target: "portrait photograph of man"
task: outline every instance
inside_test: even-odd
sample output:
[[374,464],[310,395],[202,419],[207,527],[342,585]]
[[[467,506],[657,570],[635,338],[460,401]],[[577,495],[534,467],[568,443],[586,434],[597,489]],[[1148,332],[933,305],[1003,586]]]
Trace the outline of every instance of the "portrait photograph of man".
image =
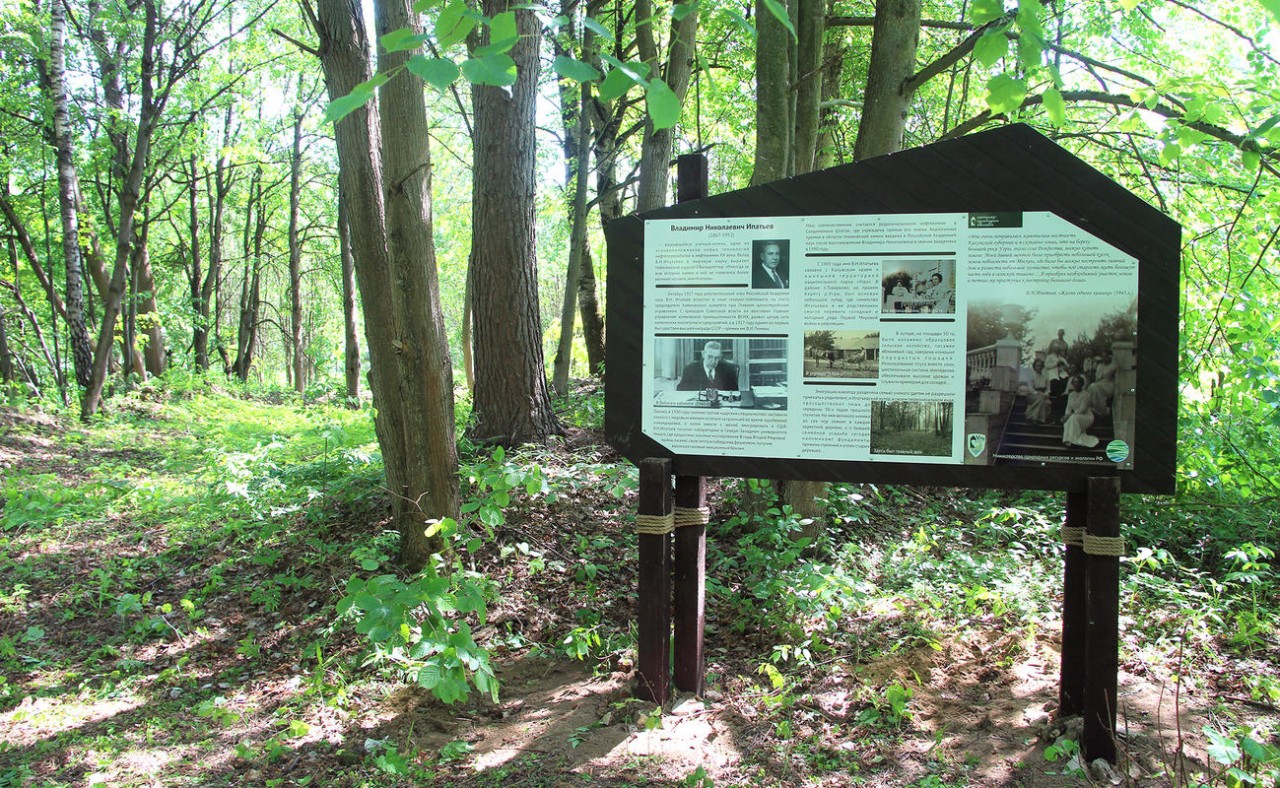
[[758,240],[752,242],[752,287],[756,289],[787,289],[789,285],[789,240]]

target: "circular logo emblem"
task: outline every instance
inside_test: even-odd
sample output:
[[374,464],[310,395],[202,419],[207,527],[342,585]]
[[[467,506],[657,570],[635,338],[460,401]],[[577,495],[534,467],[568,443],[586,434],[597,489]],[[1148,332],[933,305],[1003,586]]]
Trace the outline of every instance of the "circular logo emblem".
[[1130,451],[1127,443],[1121,440],[1111,440],[1106,447],[1106,455],[1108,459],[1116,463],[1121,463],[1128,459]]

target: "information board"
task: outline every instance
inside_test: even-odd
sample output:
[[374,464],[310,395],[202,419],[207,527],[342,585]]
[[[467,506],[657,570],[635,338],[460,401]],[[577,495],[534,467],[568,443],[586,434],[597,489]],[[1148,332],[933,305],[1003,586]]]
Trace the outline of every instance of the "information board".
[[1138,260],[1048,212],[755,217],[749,220],[715,219],[651,220],[645,223],[644,386],[642,428],[646,435],[679,454],[941,464],[1050,463],[1133,468]]
[[605,227],[608,248],[605,430],[610,444],[632,461],[669,456],[676,474],[1076,491],[1099,475],[1117,475],[1125,492],[1172,493],[1176,469],[1180,228],[1176,222],[1025,124],[1010,126],[614,220]]

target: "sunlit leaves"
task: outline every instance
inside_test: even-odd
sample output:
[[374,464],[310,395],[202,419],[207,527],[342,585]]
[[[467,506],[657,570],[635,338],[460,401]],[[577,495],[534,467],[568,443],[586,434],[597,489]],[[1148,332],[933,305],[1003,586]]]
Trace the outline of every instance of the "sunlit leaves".
[[1009,41],[1003,29],[993,29],[984,34],[975,44],[973,52],[974,58],[982,65],[986,67],[993,66],[1008,53]]
[[508,52],[514,47],[519,38],[514,11],[506,11],[495,16],[489,23],[490,32],[489,37],[490,43],[475,50],[476,58],[483,58]]
[[597,35],[609,40],[613,41],[613,34],[597,20],[589,16],[584,18],[583,23],[584,27]]
[[410,59],[407,64],[408,70],[428,84],[442,91],[446,90],[460,75],[460,71],[457,65],[451,61],[443,58],[428,58],[418,55]]
[[974,0],[970,8],[970,21],[975,25],[982,25],[999,18],[1005,14],[1002,0]]
[[553,69],[560,77],[576,82],[592,82],[600,79],[601,74],[594,66],[564,55],[557,55],[553,62]]
[[681,107],[679,99],[667,84],[661,80],[654,80],[649,83],[646,95],[646,107],[655,129],[668,128],[675,125],[679,119]]
[[376,88],[387,82],[387,76],[383,74],[376,74],[373,78],[356,86],[349,94],[334,100],[327,107],[325,113],[325,121],[335,123],[357,109],[365,105],[374,95]]
[[434,26],[434,32],[437,44],[442,50],[447,48],[463,40],[477,26],[477,21],[468,8],[464,0],[451,0],[441,12]]
[[425,39],[423,35],[415,34],[412,29],[405,27],[393,31],[381,37],[379,41],[383,49],[387,52],[396,52],[414,49],[420,46]]
[[483,57],[473,58],[462,63],[461,72],[468,81],[477,84],[501,87],[507,87],[515,84],[517,80],[517,66],[510,56],[503,54],[494,54]]
[[1043,104],[1051,122],[1056,126],[1060,126],[1064,124],[1066,120],[1066,112],[1065,103],[1061,94],[1057,89],[1049,89],[1044,91],[1042,96],[1043,100]]
[[988,84],[988,93],[986,101],[992,113],[1001,114],[1018,108],[1027,96],[1027,86],[1025,80],[1013,77],[1007,74],[1000,74],[990,80]]

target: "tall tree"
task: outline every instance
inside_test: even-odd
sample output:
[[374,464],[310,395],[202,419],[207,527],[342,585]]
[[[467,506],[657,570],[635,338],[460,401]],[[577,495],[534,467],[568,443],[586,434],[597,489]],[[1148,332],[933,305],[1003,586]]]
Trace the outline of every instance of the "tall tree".
[[[452,374],[448,358],[428,358],[440,347],[431,341],[430,301],[407,302],[413,297],[433,299],[425,260],[405,257],[424,248],[416,246],[405,223],[430,217],[425,128],[410,124],[407,132],[422,131],[409,150],[392,152],[397,180],[384,180],[378,105],[372,100],[335,122],[341,193],[362,196],[348,201],[353,255],[365,315],[366,337],[371,363],[370,381],[377,414],[375,425],[401,540],[400,559],[412,569],[421,568],[433,552],[444,548],[439,537],[426,537],[427,520],[457,516],[456,458],[454,445],[451,389],[428,388],[430,372]],[[303,3],[319,39],[318,49],[331,99],[339,99],[373,76],[361,5],[353,0],[320,0],[313,11],[310,3]],[[408,9],[397,2],[396,7],[378,6],[381,24],[408,19]],[[389,243],[386,205],[387,185],[394,193],[397,241]],[[397,123],[424,123],[408,116],[423,109],[410,95],[396,94],[412,106],[392,116]],[[439,429],[446,410],[448,430]],[[421,103],[421,85],[415,86]],[[415,191],[417,199],[404,195]]]
[[[560,430],[547,390],[537,287],[535,232],[535,120],[538,73],[538,25],[534,13],[507,0],[484,0],[481,10],[490,18],[513,12],[519,37],[509,52],[517,67],[517,81],[508,89],[483,85],[473,85],[474,157],[471,272],[475,347],[474,436],[480,440],[510,445],[528,442],[542,443]],[[476,43],[477,48],[489,42],[487,28]]]
[[[649,73],[659,84],[649,88],[651,102],[656,96],[668,91],[677,104],[683,103],[689,87],[693,61],[693,49],[698,28],[699,13],[696,7],[681,13],[672,13],[664,59],[655,31],[657,21],[666,16],[656,14],[651,0],[636,0],[635,6],[637,43],[641,60],[649,66]],[[656,128],[652,118],[646,118],[644,129],[636,210],[643,211],[663,207],[667,200],[675,133],[674,127]]]
[[51,21],[48,72],[45,82],[53,110],[52,129],[57,168],[59,205],[62,230],[62,244],[65,273],[65,302],[67,326],[77,384],[84,388],[89,385],[92,374],[93,353],[86,322],[83,284],[84,278],[81,260],[78,209],[79,183],[75,165],[66,79],[66,0],[50,0]]

